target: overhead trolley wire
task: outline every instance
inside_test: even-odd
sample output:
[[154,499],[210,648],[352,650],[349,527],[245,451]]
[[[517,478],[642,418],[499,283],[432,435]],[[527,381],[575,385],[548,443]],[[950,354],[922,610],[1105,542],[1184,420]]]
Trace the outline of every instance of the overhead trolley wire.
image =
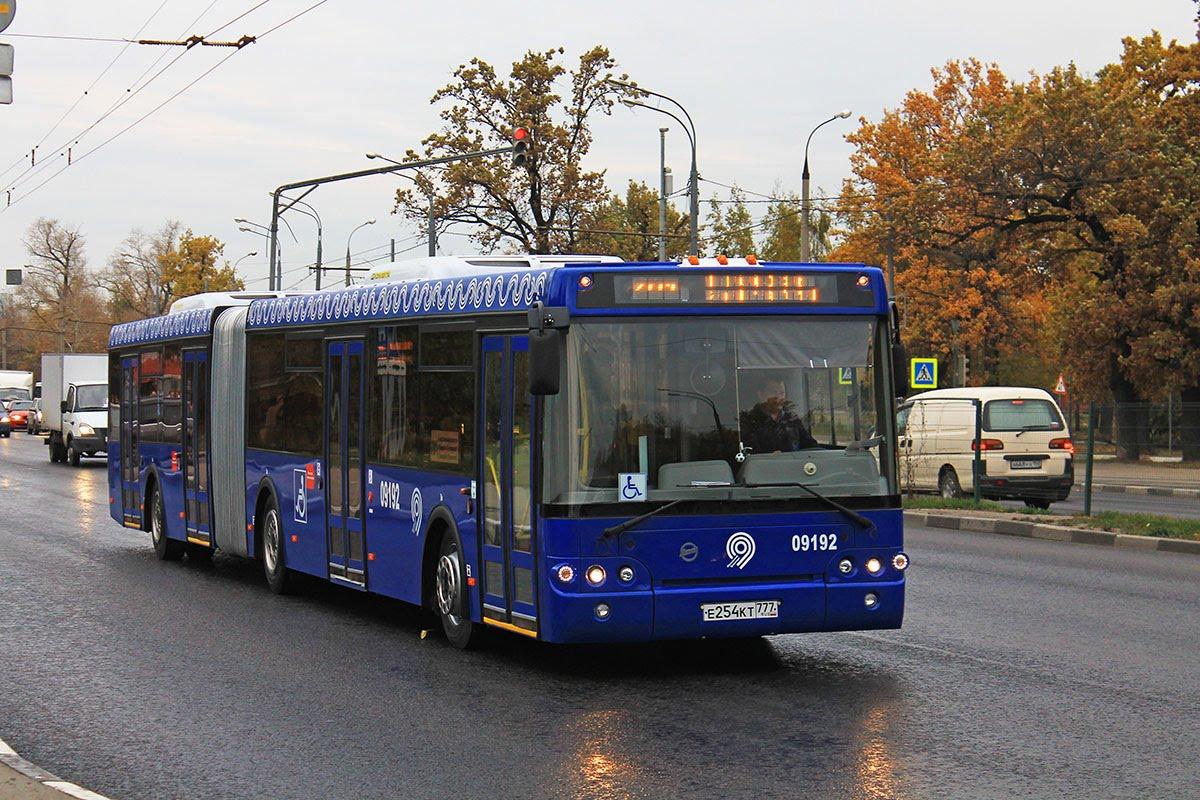
[[[240,51],[239,47],[230,51],[227,55],[184,86],[128,125],[58,170],[0,210],[0,214],[5,213],[12,206],[39,190],[78,161],[91,155],[138,125],[220,67]],[[318,1],[264,32],[256,37],[250,37],[248,41],[256,41],[325,4],[329,0]],[[143,89],[179,59],[185,50],[136,91]],[[133,96],[131,95],[105,114],[105,117]],[[251,11],[261,6],[270,0],[263,0],[259,4],[253,7]],[[90,131],[99,121],[88,127]]]

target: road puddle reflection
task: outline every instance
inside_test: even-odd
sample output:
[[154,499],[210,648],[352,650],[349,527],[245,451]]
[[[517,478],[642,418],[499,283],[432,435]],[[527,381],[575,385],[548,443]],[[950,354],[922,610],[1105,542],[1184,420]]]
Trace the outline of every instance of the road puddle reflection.
[[639,770],[634,762],[620,753],[620,737],[623,726],[623,712],[609,710],[588,712],[572,724],[570,735],[580,741],[574,755],[577,766],[577,796],[610,800],[627,800],[641,795],[635,789],[639,783]]
[[902,796],[896,775],[898,767],[889,742],[892,722],[896,715],[893,703],[881,703],[871,707],[863,720],[859,748],[859,758],[856,772],[857,778],[857,796],[874,800],[888,800]]

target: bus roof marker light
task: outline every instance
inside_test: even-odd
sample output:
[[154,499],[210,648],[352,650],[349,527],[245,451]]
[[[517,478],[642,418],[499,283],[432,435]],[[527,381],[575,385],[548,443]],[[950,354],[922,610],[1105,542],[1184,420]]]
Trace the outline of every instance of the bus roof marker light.
[[747,254],[745,257],[747,264],[753,266],[758,264],[757,257],[753,254]]
[[687,259],[688,264],[692,266],[697,266],[701,263],[698,257],[694,255],[689,255]]

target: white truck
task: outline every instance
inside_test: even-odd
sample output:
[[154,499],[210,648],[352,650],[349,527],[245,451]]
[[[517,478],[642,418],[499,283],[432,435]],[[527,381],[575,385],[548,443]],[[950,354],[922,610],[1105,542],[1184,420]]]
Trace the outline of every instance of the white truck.
[[78,466],[82,457],[107,452],[108,416],[108,358],[106,354],[42,354],[42,401],[43,421],[41,427],[49,433],[47,441],[51,463],[69,462],[73,466]]
[[34,386],[33,373],[28,371],[0,370],[0,404],[14,399],[25,400],[32,399]]

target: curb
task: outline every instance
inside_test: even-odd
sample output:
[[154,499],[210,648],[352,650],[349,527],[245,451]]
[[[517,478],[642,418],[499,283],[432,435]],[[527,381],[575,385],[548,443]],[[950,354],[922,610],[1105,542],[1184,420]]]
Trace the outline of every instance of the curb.
[[1106,546],[1120,549],[1177,553],[1200,555],[1200,541],[1196,541],[1113,533],[1106,531],[1041,524],[1001,518],[977,517],[960,517],[947,514],[912,511],[904,511],[904,523],[962,531],[1005,535],[1054,541]]
[[[1121,493],[1138,495],[1184,497],[1200,498],[1200,489],[1115,484],[1093,484],[1092,489],[1108,493]],[[1081,484],[1076,485],[1082,490]]]
[[[32,783],[40,784],[64,797],[76,798],[76,800],[110,800],[105,796],[63,780],[19,756],[4,740],[0,739],[0,764],[11,768]],[[30,787],[26,784],[26,790],[12,797],[27,796]]]

